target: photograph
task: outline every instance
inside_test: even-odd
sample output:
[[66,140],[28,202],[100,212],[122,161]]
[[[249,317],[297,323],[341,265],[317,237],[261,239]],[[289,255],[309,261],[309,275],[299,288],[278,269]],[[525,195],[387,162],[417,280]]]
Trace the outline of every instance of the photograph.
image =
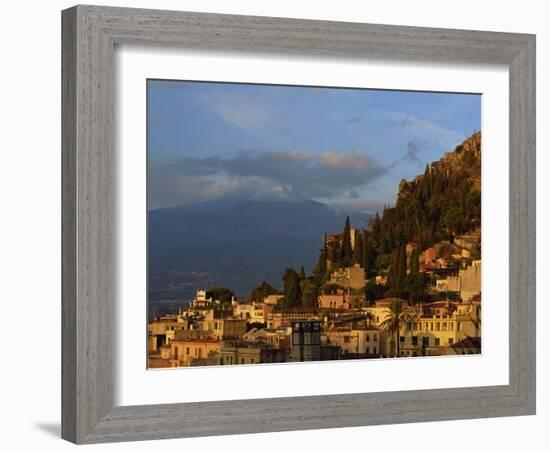
[[147,79],[147,101],[148,369],[185,367],[481,354],[481,94],[453,93]]
[[550,29],[543,2],[462,2],[451,9],[436,1],[322,2],[224,0],[103,1],[98,4],[33,1],[4,3],[2,98],[5,113],[1,185],[4,322],[6,350],[1,389],[3,429],[0,446],[6,449],[66,450],[73,445],[92,445],[93,450],[164,450],[187,444],[206,450],[290,450],[304,446],[328,450],[351,444],[380,449],[517,450],[529,442],[549,442],[550,390],[543,387],[550,364],[550,334],[544,326],[550,241],[543,230],[550,229],[548,130],[550,63]]

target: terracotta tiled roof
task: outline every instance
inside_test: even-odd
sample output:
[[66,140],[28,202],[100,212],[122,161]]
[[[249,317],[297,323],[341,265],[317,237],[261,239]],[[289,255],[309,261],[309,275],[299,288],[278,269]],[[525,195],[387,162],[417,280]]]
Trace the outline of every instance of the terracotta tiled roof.
[[473,348],[480,349],[481,347],[481,338],[479,337],[468,337],[464,339],[451,345],[450,347],[454,349],[461,348]]

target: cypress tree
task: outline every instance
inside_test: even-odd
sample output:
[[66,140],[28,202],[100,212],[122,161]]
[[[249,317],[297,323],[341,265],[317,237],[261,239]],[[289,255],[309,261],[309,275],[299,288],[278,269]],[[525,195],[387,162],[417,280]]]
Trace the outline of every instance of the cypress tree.
[[345,267],[350,265],[352,260],[351,232],[350,221],[349,216],[347,216],[346,219],[343,233],[341,251],[341,258],[343,266]]
[[369,276],[370,267],[369,254],[369,236],[365,233],[363,237],[363,241],[362,242],[363,246],[362,255],[363,258],[362,263],[362,267],[364,268],[365,272],[365,276],[368,280]]
[[300,282],[299,277],[295,270],[291,268],[287,268],[283,277],[284,285],[284,307],[293,307],[301,305],[301,295]]
[[362,267],[363,267],[363,237],[364,231],[360,231],[362,232],[357,233],[353,254],[353,265],[357,264]]
[[399,270],[398,265],[398,249],[394,249],[392,253],[392,257],[389,276],[390,286],[395,287],[396,286],[397,276]]
[[372,239],[376,242],[380,242],[381,222],[380,216],[377,211],[375,217],[375,218],[370,220],[369,223],[369,230],[372,236]]
[[420,193],[423,200],[425,200],[429,199],[431,192],[431,175],[430,168],[428,164],[426,164],[426,168],[420,184],[421,188],[421,192]]
[[407,266],[405,246],[401,244],[393,251],[393,257],[391,275],[391,285],[394,290],[399,290],[403,289],[405,283],[406,275],[406,270]]
[[325,283],[327,272],[327,255],[326,253],[327,249],[325,240],[325,245],[321,250],[316,264],[312,270],[312,274],[318,284],[321,285]]
[[377,255],[376,248],[374,243],[368,234],[365,234],[363,241],[363,267],[365,270],[365,274],[366,278],[370,278],[375,270],[376,260]]
[[380,243],[379,250],[380,254],[384,255],[390,253],[390,249],[391,250],[389,241],[388,237],[388,233],[383,233]]

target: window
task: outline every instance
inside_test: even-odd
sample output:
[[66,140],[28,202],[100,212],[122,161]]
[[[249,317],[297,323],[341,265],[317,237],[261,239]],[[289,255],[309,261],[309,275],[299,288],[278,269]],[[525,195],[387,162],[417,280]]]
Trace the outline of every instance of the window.
[[418,338],[417,336],[413,336],[412,338],[412,342],[413,346],[417,346],[418,344]]
[[376,342],[378,339],[378,335],[376,334],[375,333],[373,337],[375,338],[373,340]]
[[370,335],[368,334],[366,334],[366,342],[370,342]]
[[435,346],[440,346],[440,338],[435,338]]
[[369,355],[370,353],[370,348],[367,347],[366,350],[366,354]]
[[438,321],[436,324],[436,331],[440,331],[440,324]]
[[348,335],[344,336],[344,343],[349,343],[350,341],[350,336],[346,336]]
[[434,324],[432,321],[430,324],[430,331],[434,331]]
[[447,323],[445,322],[443,322],[443,331],[447,331]]
[[405,338],[404,336],[400,336],[399,341],[400,339],[400,343],[404,343],[405,342]]
[[449,338],[448,341],[448,342],[450,345],[454,343],[454,342],[453,338]]
[[190,348],[188,347],[186,347],[186,355],[189,355],[190,353]]
[[245,364],[245,360],[243,357],[241,360],[241,364]]

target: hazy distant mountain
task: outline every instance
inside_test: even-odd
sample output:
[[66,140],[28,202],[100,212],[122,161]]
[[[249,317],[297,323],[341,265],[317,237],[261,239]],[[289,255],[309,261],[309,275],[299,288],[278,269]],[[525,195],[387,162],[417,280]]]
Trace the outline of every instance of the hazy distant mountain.
[[[303,264],[308,272],[317,259],[324,232],[334,233],[342,231],[346,213],[337,212],[321,203],[313,201],[294,202],[284,201],[217,200],[176,207],[149,211],[149,297],[151,301],[166,299],[190,299],[196,289],[222,285],[234,290],[241,298],[246,297],[252,288],[264,280],[279,288],[284,268],[292,266],[298,269]],[[351,213],[352,226],[359,228],[366,225],[369,215],[361,213]]]

